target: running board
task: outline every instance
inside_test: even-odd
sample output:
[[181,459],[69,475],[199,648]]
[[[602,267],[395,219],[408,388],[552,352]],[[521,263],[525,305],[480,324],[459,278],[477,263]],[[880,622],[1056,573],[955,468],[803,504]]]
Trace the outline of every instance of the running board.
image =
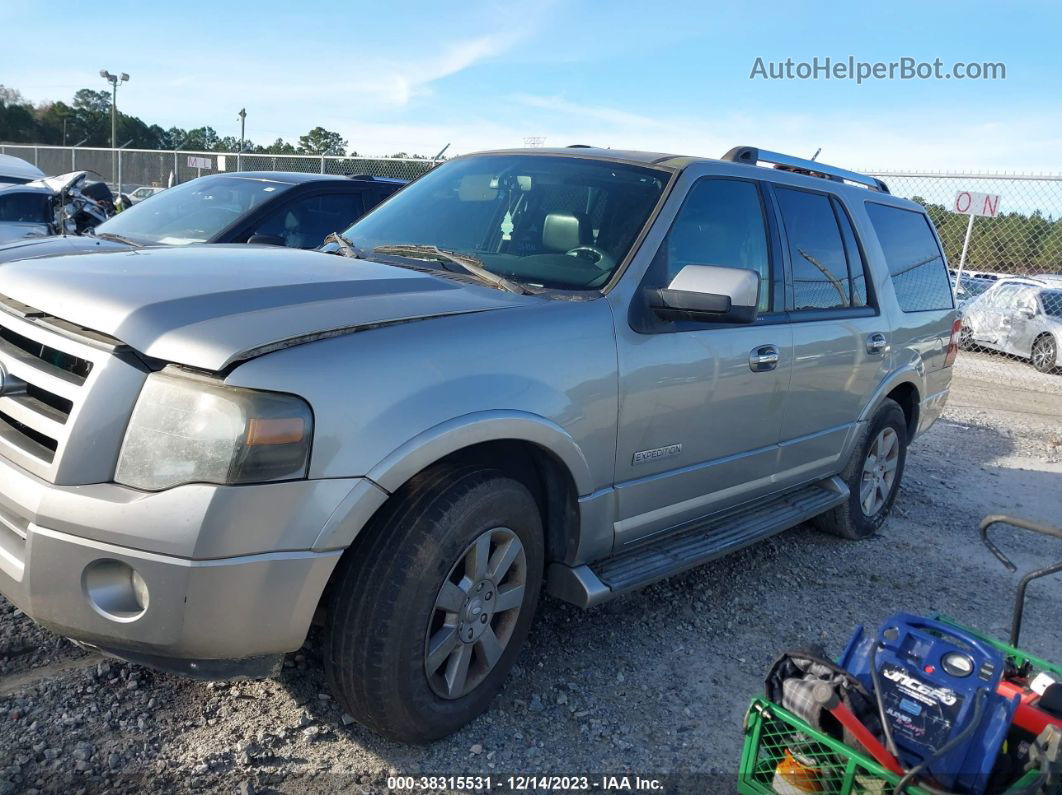
[[763,503],[709,519],[593,564],[570,567],[556,562],[550,566],[547,589],[551,595],[584,608],[591,607],[622,593],[640,588],[662,579],[717,559],[793,527],[845,502],[849,497],[849,488],[839,477],[833,477],[775,497]]

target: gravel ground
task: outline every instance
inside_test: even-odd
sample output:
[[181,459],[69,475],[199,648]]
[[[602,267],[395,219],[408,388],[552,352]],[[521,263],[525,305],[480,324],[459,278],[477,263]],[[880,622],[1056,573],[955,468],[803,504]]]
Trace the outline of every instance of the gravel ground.
[[[959,359],[947,416],[911,449],[904,486],[893,516],[875,539],[850,543],[801,527],[725,559],[586,613],[546,598],[520,664],[491,711],[455,736],[426,748],[387,743],[350,722],[326,693],[316,632],[300,652],[290,656],[279,680],[208,685],[93,656],[40,630],[0,597],[0,792],[131,791],[141,788],[239,792],[384,791],[388,775],[637,773],[692,775],[685,789],[730,789],[740,754],[742,713],[775,656],[784,649],[816,641],[837,654],[857,623],[875,625],[893,611],[940,612],[1004,637],[1017,576],[1010,574],[977,542],[977,521],[986,513],[1005,512],[1062,524],[1062,375],[1043,376],[1024,364],[993,355],[964,353]],[[1062,577],[1032,585],[1022,645],[1048,658],[1062,659]],[[999,537],[1021,569],[1062,557],[1062,544],[1005,530]]]

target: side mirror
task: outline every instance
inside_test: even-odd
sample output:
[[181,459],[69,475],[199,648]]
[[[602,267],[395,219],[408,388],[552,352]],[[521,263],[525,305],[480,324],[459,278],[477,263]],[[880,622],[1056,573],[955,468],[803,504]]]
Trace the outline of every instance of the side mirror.
[[648,291],[649,306],[660,317],[669,320],[686,319],[704,322],[737,323],[751,323],[756,320],[760,283],[760,275],[752,270],[710,265],[686,265],[675,277],[667,288]]
[[1036,315],[1035,309],[1029,306],[1021,306],[1018,311],[1021,316],[1027,319],[1033,319]]
[[253,234],[246,242],[251,245],[261,245],[286,246],[286,242],[284,238],[276,235],[262,234]]

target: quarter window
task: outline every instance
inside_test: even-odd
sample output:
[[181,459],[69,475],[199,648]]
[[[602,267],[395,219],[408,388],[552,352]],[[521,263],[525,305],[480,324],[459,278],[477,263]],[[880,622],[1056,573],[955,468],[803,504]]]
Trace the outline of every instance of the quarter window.
[[929,224],[929,219],[924,213],[867,201],[867,211],[884,253],[900,309],[906,312],[952,309],[953,304],[951,285],[943,255]]
[[829,198],[821,194],[776,187],[776,193],[787,236],[791,262],[795,310],[843,308],[852,307],[852,290],[845,250],[837,220]]
[[770,273],[766,227],[759,189],[753,182],[705,177],[691,188],[653,264],[659,286],[667,286],[686,265],[713,265],[753,270],[759,274],[760,284],[758,308],[761,313],[770,309]]

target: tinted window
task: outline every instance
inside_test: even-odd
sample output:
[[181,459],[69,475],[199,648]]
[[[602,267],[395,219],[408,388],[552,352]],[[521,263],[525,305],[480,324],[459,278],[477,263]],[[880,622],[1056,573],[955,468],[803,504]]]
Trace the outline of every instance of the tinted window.
[[841,227],[849,270],[849,274],[851,285],[851,306],[866,306],[868,301],[867,285],[864,260],[848,215],[842,206],[834,199],[834,208]]
[[285,246],[295,248],[317,248],[328,234],[341,231],[364,212],[362,193],[320,195],[301,198],[285,204],[269,215],[252,233],[276,237],[283,240]]
[[698,181],[689,192],[653,264],[653,281],[665,288],[686,265],[714,265],[755,270],[760,276],[759,311],[768,311],[770,298],[770,277],[766,229],[759,190],[754,182],[709,178]]
[[1041,301],[1045,314],[1058,318],[1062,318],[1062,290],[1044,290],[1040,295]]
[[529,155],[481,155],[454,159],[434,169],[364,216],[343,234],[356,245],[370,251],[378,247],[399,244],[428,245],[473,256],[487,269],[506,277],[546,287],[583,289],[603,286],[628,253],[658,201],[670,175],[657,169],[571,156]]
[[11,222],[36,223],[50,223],[50,200],[47,195],[28,193],[14,193],[6,196],[0,196],[0,221]]
[[824,195],[776,187],[776,192],[787,235],[791,262],[794,294],[794,309],[822,309],[848,307],[852,305],[852,293],[845,250],[835,214],[829,198]]
[[139,202],[97,227],[97,232],[118,234],[138,241],[169,244],[184,244],[204,242],[210,239],[253,209],[274,198],[289,188],[291,184],[267,179],[257,179],[229,176],[211,176],[193,180],[163,191],[149,201]]
[[925,214],[919,212],[868,202],[866,208],[884,253],[900,308],[906,312],[947,309],[953,306],[951,284],[944,259]]

